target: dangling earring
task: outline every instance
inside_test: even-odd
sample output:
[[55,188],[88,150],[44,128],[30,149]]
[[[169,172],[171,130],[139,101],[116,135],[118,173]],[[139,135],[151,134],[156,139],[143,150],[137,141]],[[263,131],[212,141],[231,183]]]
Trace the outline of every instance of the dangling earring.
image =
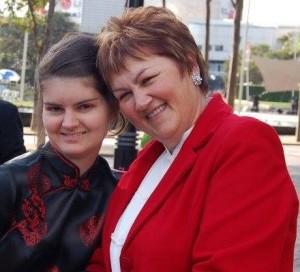
[[197,86],[201,85],[202,79],[199,73],[197,72],[198,73],[193,73],[191,76],[193,84]]

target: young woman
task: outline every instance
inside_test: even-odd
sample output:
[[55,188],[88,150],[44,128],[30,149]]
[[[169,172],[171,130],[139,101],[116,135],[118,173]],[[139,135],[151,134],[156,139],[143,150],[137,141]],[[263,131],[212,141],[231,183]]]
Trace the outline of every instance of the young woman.
[[188,28],[167,9],[155,7],[141,7],[127,10],[121,17],[110,19],[99,36],[98,66],[111,90],[119,102],[121,111],[133,125],[150,135],[153,140],[144,147],[116,188],[110,201],[104,225],[102,249],[98,249],[91,260],[88,271],[162,271],[166,272],[211,271],[231,272],[236,271],[277,272],[292,272],[298,210],[298,199],[286,166],[282,147],[275,130],[266,124],[255,119],[234,115],[231,108],[225,103],[220,95],[207,97],[207,85],[204,61]]
[[100,241],[99,234],[101,230],[107,202],[118,178],[117,174],[111,171],[107,162],[99,154],[101,144],[109,129],[121,129],[123,123],[119,121],[118,104],[97,72],[95,66],[97,49],[94,36],[75,33],[66,36],[49,50],[38,65],[36,73],[36,86],[39,93],[42,123],[49,141],[43,146],[32,153],[19,157],[0,167],[0,267],[2,272],[63,271],[80,271],[84,269],[95,247]]

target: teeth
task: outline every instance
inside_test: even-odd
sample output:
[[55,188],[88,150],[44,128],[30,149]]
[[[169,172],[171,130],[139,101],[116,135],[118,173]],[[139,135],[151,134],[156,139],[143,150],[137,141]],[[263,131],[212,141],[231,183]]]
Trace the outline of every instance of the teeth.
[[65,133],[64,135],[69,139],[75,139],[81,136],[83,133],[69,134]]
[[162,105],[157,108],[152,112],[148,115],[148,118],[152,118],[157,115],[165,109],[165,105],[166,104]]

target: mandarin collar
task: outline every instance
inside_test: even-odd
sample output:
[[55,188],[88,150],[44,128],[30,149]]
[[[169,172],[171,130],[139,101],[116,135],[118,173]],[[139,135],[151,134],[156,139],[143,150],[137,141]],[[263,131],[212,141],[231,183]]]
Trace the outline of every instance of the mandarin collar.
[[96,171],[96,167],[95,166],[98,162],[99,161],[99,157],[98,155],[94,163],[89,169],[86,173],[81,176],[80,177],[80,172],[79,167],[58,151],[48,142],[43,147],[41,151],[45,157],[46,157],[51,166],[62,176],[67,176],[78,179],[85,179],[90,177]]

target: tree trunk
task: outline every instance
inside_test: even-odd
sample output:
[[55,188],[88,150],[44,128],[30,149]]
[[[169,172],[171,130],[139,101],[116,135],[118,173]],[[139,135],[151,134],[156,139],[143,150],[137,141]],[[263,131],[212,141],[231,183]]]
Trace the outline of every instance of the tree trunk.
[[300,84],[298,84],[299,91],[298,94],[298,106],[297,110],[298,116],[298,124],[296,128],[296,141],[299,142],[300,142]]
[[240,32],[240,27],[242,15],[243,7],[243,0],[236,0],[235,4],[234,1],[232,0],[233,7],[235,8],[234,29],[233,53],[230,70],[229,80],[229,84],[228,88],[227,95],[228,104],[233,108],[234,108],[234,100],[236,96],[236,92],[237,88],[236,89],[237,76],[238,58],[239,54]]
[[206,30],[205,47],[205,58],[206,68],[209,73],[209,52],[210,34],[210,4],[211,0],[206,0]]
[[[45,32],[44,39],[40,45],[36,42],[37,48],[37,63],[39,62],[42,56],[46,53],[49,48],[52,34],[52,26],[55,7],[55,0],[49,0],[49,6],[47,16],[47,22],[45,28]],[[42,125],[41,114],[42,110],[38,104],[38,94],[36,89],[34,92],[34,108],[31,123],[31,129],[37,133],[37,146],[41,145],[41,144],[45,143],[45,135],[44,130]],[[35,39],[37,40],[37,37],[35,21],[34,9],[29,3],[31,15],[33,20]]]

